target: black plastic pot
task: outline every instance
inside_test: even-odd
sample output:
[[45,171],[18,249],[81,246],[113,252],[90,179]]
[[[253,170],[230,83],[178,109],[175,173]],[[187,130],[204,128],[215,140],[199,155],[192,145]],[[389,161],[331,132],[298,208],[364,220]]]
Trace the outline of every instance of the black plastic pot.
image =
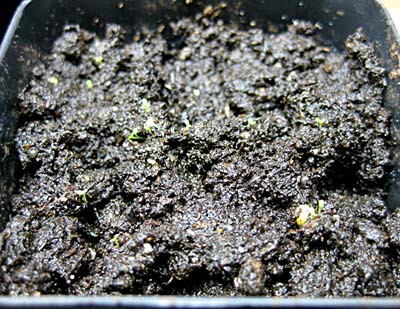
[[[209,4],[215,4],[221,1],[195,1],[188,5],[182,0],[59,0],[25,0],[19,7],[8,29],[0,49],[0,231],[9,219],[10,209],[9,197],[15,183],[18,179],[17,158],[14,151],[13,142],[18,120],[17,103],[16,96],[28,82],[31,67],[44,54],[49,52],[53,41],[62,31],[63,26],[67,23],[78,23],[84,28],[102,34],[105,24],[112,22],[123,25],[130,36],[139,28],[145,24],[151,27],[169,20],[194,14]],[[252,20],[265,29],[272,23],[282,28],[293,18],[302,19],[320,22],[324,27],[320,35],[321,39],[334,45],[339,49],[343,49],[345,38],[359,27],[363,27],[369,39],[377,43],[377,51],[388,74],[388,86],[385,97],[385,106],[393,113],[392,138],[398,144],[400,137],[400,109],[398,105],[400,101],[400,45],[398,35],[387,13],[376,0],[225,0],[228,5],[223,17],[229,22],[238,23],[245,27]],[[80,298],[65,296],[56,297],[24,298],[0,297],[0,308],[79,308],[176,307],[209,308],[268,307],[291,308],[295,307],[310,308],[314,307],[343,308],[400,308],[400,299],[349,299],[335,300],[317,299],[313,300],[303,299],[237,298],[188,298],[166,297],[132,297],[104,298],[98,297]],[[386,184],[389,195],[387,202],[389,210],[398,207],[400,198],[399,147],[393,150],[394,169],[391,180]]]

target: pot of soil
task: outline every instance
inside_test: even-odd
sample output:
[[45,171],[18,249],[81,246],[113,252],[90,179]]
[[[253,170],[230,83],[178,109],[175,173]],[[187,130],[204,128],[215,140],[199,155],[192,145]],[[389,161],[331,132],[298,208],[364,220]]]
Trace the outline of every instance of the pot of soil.
[[387,13],[377,1],[313,0],[227,1],[171,0],[155,1],[133,0],[34,0],[21,3],[0,48],[0,196],[0,307],[209,307],[367,307],[398,308],[400,291],[400,230],[398,154],[400,81],[400,53],[398,36]]

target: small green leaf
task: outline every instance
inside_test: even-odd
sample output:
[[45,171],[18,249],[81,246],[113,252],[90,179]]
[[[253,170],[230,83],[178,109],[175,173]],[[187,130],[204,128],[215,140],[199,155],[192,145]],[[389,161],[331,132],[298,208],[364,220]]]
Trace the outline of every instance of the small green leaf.
[[57,86],[59,82],[57,78],[58,77],[53,77],[55,76],[48,78],[48,82],[55,85],[56,86]]
[[80,196],[85,204],[88,204],[87,194],[87,190],[78,190],[74,191]]
[[131,141],[144,141],[145,139],[145,137],[140,136],[139,133],[139,129],[137,128],[136,127],[128,137],[127,139]]
[[319,215],[322,211],[324,207],[325,202],[323,201],[325,200],[318,200],[318,213]]
[[189,129],[192,127],[192,126],[189,120],[187,119],[185,119],[184,122],[186,128]]
[[88,79],[87,81],[86,79],[86,85],[88,89],[92,90],[93,88],[93,84],[92,80]]
[[150,104],[148,100],[144,98],[142,101],[142,107],[145,113],[150,113],[151,109]]
[[296,208],[297,217],[296,222],[299,227],[303,226],[305,224],[310,220],[311,220],[315,217],[315,213],[314,209],[310,206],[306,204],[302,205],[300,205],[300,206]]
[[118,239],[118,235],[114,235],[114,236],[110,241],[118,248],[120,248],[119,240]]
[[251,127],[255,127],[256,125],[256,120],[252,118],[249,118],[247,121],[249,126]]
[[97,56],[95,57],[94,58],[95,62],[99,65],[103,63],[104,59],[102,56]]
[[153,159],[149,158],[147,161],[150,165],[154,165],[153,166],[157,164],[157,162]]
[[317,123],[319,127],[323,127],[326,123],[327,122],[326,120],[322,118],[316,117],[315,120]]

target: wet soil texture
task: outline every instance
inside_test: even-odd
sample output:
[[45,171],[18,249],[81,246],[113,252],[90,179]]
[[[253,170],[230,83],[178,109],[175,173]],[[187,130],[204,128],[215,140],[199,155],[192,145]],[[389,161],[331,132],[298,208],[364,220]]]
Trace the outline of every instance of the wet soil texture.
[[12,295],[67,294],[88,295],[125,294],[313,296],[399,296],[400,212],[388,213],[385,206],[385,182],[390,166],[389,112],[382,107],[385,73],[374,54],[374,49],[360,29],[348,38],[343,53],[317,41],[318,25],[296,20],[285,32],[265,34],[262,29],[252,28],[245,30],[210,19],[207,11],[196,19],[184,19],[128,39],[121,27],[110,24],[101,38],[76,26],[67,26],[50,53],[33,71],[29,84],[20,96],[20,125],[16,140],[21,169],[19,187],[13,198],[13,217],[0,235],[0,293]]

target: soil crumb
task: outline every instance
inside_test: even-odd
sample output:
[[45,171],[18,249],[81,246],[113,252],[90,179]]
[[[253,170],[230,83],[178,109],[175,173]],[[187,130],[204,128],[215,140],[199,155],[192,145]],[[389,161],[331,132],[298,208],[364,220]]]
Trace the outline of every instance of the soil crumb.
[[331,297],[399,296],[400,212],[388,213],[385,206],[385,182],[390,166],[389,112],[383,108],[385,73],[361,29],[348,37],[342,53],[316,39],[318,25],[296,20],[282,33],[266,33],[256,28],[245,30],[213,20],[205,13],[197,19],[183,19],[152,31],[128,36],[119,25],[109,25],[101,38],[74,25],[66,26],[62,35],[55,42],[51,53],[34,69],[28,86],[20,95],[20,124],[16,140],[21,170],[19,188],[13,197],[13,217],[0,235],[0,294],[13,295],[67,294],[82,295],[108,295],[113,294],[227,296],[244,295]]

